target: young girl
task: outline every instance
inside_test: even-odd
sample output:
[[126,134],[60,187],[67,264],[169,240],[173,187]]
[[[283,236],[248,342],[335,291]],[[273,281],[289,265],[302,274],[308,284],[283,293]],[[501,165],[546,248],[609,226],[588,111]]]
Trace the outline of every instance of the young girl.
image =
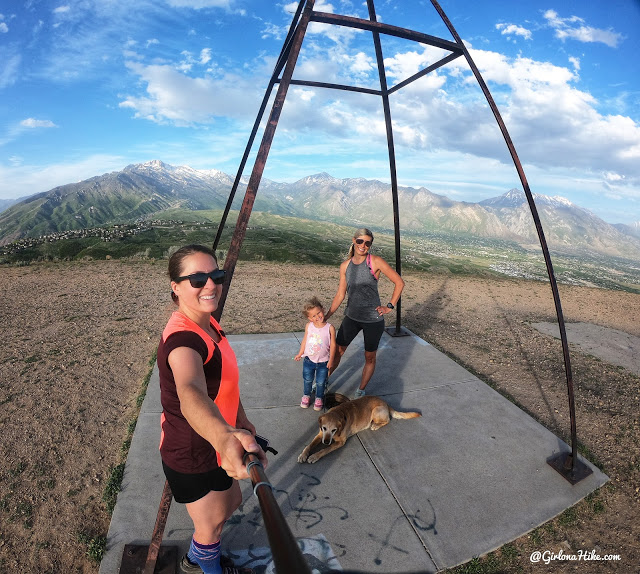
[[310,403],[310,397],[315,374],[316,386],[316,396],[314,404],[314,410],[318,411],[323,408],[324,400],[325,386],[328,376],[328,365],[333,362],[336,348],[336,337],[335,328],[325,321],[323,306],[317,298],[313,297],[303,306],[303,314],[309,321],[305,328],[305,334],[301,343],[300,351],[294,358],[299,362],[304,355],[303,370],[304,392],[300,405],[303,408],[308,408]]

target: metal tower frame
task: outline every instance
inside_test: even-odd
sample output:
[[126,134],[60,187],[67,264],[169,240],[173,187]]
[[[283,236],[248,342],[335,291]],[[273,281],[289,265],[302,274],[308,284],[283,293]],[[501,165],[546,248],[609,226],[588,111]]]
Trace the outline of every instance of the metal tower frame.
[[[380,96],[382,100],[386,128],[390,171],[394,224],[396,271],[401,275],[400,228],[396,166],[389,96],[416,80],[462,56],[466,59],[492,111],[503,136],[520,179],[534,222],[542,250],[553,295],[560,332],[568,394],[571,426],[571,453],[563,453],[546,461],[573,485],[592,473],[591,469],[578,459],[574,394],[568,344],[559,293],[548,248],[535,203],[521,163],[505,124],[484,80],[460,37],[436,0],[430,1],[453,37],[452,41],[411,30],[378,22],[373,0],[367,0],[369,20],[330,13],[314,11],[315,0],[300,0],[255,121],[214,240],[213,249],[217,249],[223,229],[269,99],[276,84],[278,88],[247,187],[225,262],[226,278],[216,315],[220,319],[245,235],[247,226],[289,86],[295,85],[342,90]],[[372,32],[380,83],[380,90],[320,82],[293,80],[293,73],[306,31],[310,21]],[[444,58],[390,88],[387,84],[380,38],[381,33],[437,47],[449,52]],[[401,299],[397,305],[396,327],[387,331],[396,337],[403,334],[401,326]]]

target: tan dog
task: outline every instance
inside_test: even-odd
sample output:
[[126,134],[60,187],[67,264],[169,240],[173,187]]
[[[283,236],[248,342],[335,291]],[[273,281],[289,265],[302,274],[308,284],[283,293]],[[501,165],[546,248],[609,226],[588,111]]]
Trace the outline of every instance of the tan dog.
[[[314,463],[324,456],[344,445],[349,437],[365,429],[376,430],[389,423],[391,418],[400,419],[416,418],[422,415],[417,412],[399,412],[392,408],[380,398],[375,396],[364,396],[354,400],[350,400],[343,395],[336,393],[334,397],[329,398],[328,403],[337,402],[337,405],[318,418],[319,426],[319,431],[312,441],[302,452],[297,459],[299,463]],[[311,450],[321,443],[330,446],[310,455]]]

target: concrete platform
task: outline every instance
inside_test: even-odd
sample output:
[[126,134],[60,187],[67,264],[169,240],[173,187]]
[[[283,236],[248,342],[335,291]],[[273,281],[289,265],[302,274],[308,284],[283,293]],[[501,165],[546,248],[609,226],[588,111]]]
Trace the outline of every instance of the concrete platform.
[[[571,449],[548,430],[456,363],[413,334],[405,337],[383,336],[374,377],[366,392],[380,396],[398,410],[420,410],[422,419],[396,420],[378,431],[365,431],[350,439],[346,446],[312,465],[296,463],[297,456],[317,431],[317,412],[298,408],[302,387],[302,364],[291,360],[299,349],[302,333],[283,334],[230,336],[240,367],[242,400],[249,418],[280,454],[269,456],[268,477],[274,487],[277,501],[310,566],[317,572],[337,571],[430,573],[458,565],[517,538],[564,511],[607,481],[608,477],[584,460],[594,473],[573,486],[545,462],[549,457]],[[158,449],[160,411],[157,367],[152,376],[133,439],[120,492],[108,535],[107,549],[99,574],[117,574],[125,544],[148,544],[153,530],[164,481]],[[258,572],[275,572],[257,500],[248,481],[243,481],[243,503],[223,532],[223,551],[233,557],[237,565],[250,565]],[[360,335],[349,348],[331,381],[330,390],[351,396],[359,384],[363,362],[363,343]],[[183,505],[172,503],[162,544],[179,546],[178,557],[187,550],[193,530]]]

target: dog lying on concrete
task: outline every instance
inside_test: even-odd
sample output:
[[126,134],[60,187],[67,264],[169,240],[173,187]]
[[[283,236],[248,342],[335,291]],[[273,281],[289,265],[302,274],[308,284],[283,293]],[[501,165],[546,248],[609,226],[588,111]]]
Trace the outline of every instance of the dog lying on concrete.
[[[366,395],[354,400],[349,400],[346,396],[336,393],[326,397],[325,404],[337,404],[318,418],[319,431],[310,444],[306,446],[297,459],[299,463],[314,463],[324,456],[344,445],[349,437],[365,429],[376,430],[389,423],[391,418],[400,419],[407,419],[421,417],[421,412],[400,412],[395,410],[379,397]],[[329,446],[313,454],[310,454],[313,449],[321,443]]]

